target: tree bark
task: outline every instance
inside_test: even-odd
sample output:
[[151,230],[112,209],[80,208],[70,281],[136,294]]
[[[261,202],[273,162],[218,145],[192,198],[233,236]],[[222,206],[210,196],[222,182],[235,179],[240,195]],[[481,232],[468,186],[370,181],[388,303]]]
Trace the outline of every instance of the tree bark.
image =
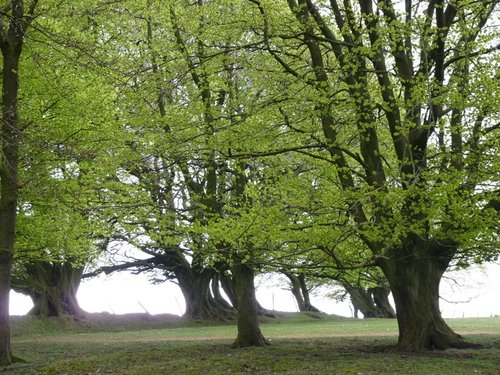
[[371,295],[376,307],[382,312],[385,318],[396,318],[396,313],[394,309],[390,303],[388,297],[391,292],[389,288],[385,287],[377,286],[379,287],[370,288],[368,290]]
[[183,316],[190,319],[211,320],[231,320],[234,316],[234,311],[228,308],[224,305],[219,304],[210,292],[211,279],[215,276],[215,271],[211,269],[204,269],[200,270],[190,269],[175,272],[181,290],[185,299],[186,310]]
[[307,287],[305,280],[305,275],[303,274],[296,275],[290,272],[283,271],[283,272],[290,282],[290,290],[296,300],[299,311],[304,312],[322,312],[310,303],[310,299],[309,290]]
[[12,259],[15,236],[15,228],[17,203],[19,191],[18,182],[19,140],[20,132],[18,118],[19,61],[22,50],[24,32],[22,18],[24,16],[21,1],[12,1],[12,18],[8,32],[4,27],[2,14],[2,26],[0,38],[0,46],[3,58],[2,71],[2,111],[0,163],[0,365],[8,365],[16,359],[12,356],[10,340],[9,304],[9,296],[11,285]]
[[25,268],[27,276],[24,280],[13,280],[13,289],[22,293],[29,295],[34,303],[34,307],[30,310],[29,314],[40,317],[57,317],[67,315],[80,318],[85,316],[85,311],[80,307],[76,296],[82,277],[83,271],[83,267],[75,267],[67,263],[62,264],[43,261],[37,261],[26,265]]
[[[6,246],[6,241],[1,234],[0,239],[2,247],[0,250],[0,365],[2,366],[7,365],[13,362],[13,359],[11,351],[10,337],[9,304],[10,283],[11,273],[11,267],[12,261],[10,248]],[[4,232],[3,222],[4,220],[0,217],[0,231]]]
[[395,318],[396,315],[387,298],[388,293],[383,287],[370,288],[366,289],[358,285],[353,285],[343,281],[343,286],[349,295],[355,311],[355,316],[357,319],[357,311],[361,312],[365,318]]
[[446,324],[441,315],[439,304],[439,285],[443,274],[447,268],[451,258],[447,254],[451,252],[444,246],[428,240],[418,240],[412,249],[398,249],[398,251],[407,255],[393,256],[379,261],[380,265],[389,281],[396,307],[399,330],[398,350],[412,352],[433,349],[462,348],[472,346],[467,343]]
[[228,310],[229,311],[235,311],[235,308],[222,296],[221,289],[221,275],[220,273],[216,273],[213,277],[212,279],[211,286],[213,296],[216,303],[220,306]]
[[263,346],[269,344],[260,331],[257,309],[257,302],[255,294],[254,277],[254,272],[252,268],[245,264],[237,263],[231,268],[235,284],[238,303],[238,336],[231,347],[238,348],[252,346]]

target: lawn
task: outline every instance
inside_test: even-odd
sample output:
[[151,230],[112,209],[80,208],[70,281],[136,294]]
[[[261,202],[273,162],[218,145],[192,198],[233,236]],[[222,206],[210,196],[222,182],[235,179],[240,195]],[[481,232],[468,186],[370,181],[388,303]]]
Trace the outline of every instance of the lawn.
[[24,358],[27,362],[0,369],[0,374],[186,374],[408,374],[500,374],[500,318],[464,319],[452,319],[447,322],[470,341],[484,345],[481,349],[436,351],[416,355],[395,352],[390,349],[397,342],[397,326],[395,320],[359,320],[324,316],[320,319],[298,314],[275,319],[267,318],[262,323],[263,334],[271,341],[271,345],[263,348],[231,349],[230,345],[236,334],[236,327],[232,324],[212,324],[205,322],[186,322],[179,319],[138,319],[114,321],[111,317],[104,322],[97,320],[78,322],[56,320],[44,321],[33,319],[15,321],[13,327],[13,349],[16,355]]

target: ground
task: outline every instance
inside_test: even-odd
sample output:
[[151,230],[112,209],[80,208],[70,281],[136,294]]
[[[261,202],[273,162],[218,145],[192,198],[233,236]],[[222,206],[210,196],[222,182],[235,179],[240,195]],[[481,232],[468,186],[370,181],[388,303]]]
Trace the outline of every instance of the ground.
[[359,320],[325,316],[317,320],[300,313],[264,319],[262,326],[263,333],[272,343],[270,347],[238,350],[229,348],[236,335],[235,323],[188,322],[174,316],[149,316],[142,314],[115,316],[103,314],[90,316],[84,321],[59,320],[13,319],[13,348],[15,354],[24,358],[27,362],[0,369],[0,374],[86,374],[250,374],[496,374],[500,373],[500,318],[468,319],[454,319],[447,321],[453,328],[470,340],[483,345],[483,349],[437,351],[420,354],[397,353],[391,350],[397,340],[397,323],[393,320]]

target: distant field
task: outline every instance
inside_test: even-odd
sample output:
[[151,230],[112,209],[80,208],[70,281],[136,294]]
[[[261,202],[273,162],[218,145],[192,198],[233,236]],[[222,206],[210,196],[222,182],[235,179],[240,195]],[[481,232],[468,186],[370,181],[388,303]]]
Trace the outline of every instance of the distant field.
[[484,345],[482,349],[437,351],[417,355],[396,353],[389,349],[397,342],[397,325],[395,320],[359,320],[324,316],[320,319],[298,314],[291,314],[276,319],[266,318],[261,326],[264,334],[273,344],[264,348],[230,349],[230,345],[236,334],[236,327],[232,324],[216,324],[204,322],[188,322],[168,316],[148,319],[144,316],[92,318],[85,322],[74,322],[67,320],[52,320],[44,321],[33,319],[15,320],[13,326],[13,351],[28,362],[0,369],[0,374],[174,374],[384,374],[500,374],[500,318],[456,319],[448,320],[449,324],[470,341]]

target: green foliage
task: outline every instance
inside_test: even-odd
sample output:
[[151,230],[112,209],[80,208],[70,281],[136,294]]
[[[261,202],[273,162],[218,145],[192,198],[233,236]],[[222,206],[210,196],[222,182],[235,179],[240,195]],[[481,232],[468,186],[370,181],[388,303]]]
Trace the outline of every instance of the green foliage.
[[100,255],[102,241],[109,233],[108,217],[103,209],[103,198],[109,182],[116,175],[117,163],[116,158],[121,138],[118,133],[115,111],[116,93],[109,76],[103,75],[102,66],[97,65],[90,54],[95,41],[85,31],[88,26],[86,20],[77,15],[79,6],[89,7],[92,2],[86,1],[69,7],[53,2],[46,2],[37,9],[39,15],[27,41],[21,64],[20,113],[23,131],[20,171],[21,186],[18,216],[15,259],[16,271],[23,272],[21,264],[39,261],[70,263],[77,267],[85,265],[94,260]]
[[352,281],[361,277],[354,268],[418,252],[417,239],[446,245],[458,266],[498,259],[498,211],[490,204],[499,198],[499,162],[498,31],[489,26],[499,10],[493,2],[445,1],[454,20],[447,25],[438,25],[437,8],[425,14],[426,2],[416,2],[409,15],[387,2],[370,5],[376,9],[341,6],[337,9],[320,1],[270,1],[132,1],[108,2],[83,0],[70,2],[47,1],[42,4],[23,58],[21,116],[25,125],[22,164],[23,187],[19,212],[18,259],[70,260],[82,264],[96,257],[96,238],[108,237],[125,241],[151,255],[180,254],[186,262],[205,267],[225,262],[244,261],[265,270],[300,267],[331,275],[348,268],[343,277]]

